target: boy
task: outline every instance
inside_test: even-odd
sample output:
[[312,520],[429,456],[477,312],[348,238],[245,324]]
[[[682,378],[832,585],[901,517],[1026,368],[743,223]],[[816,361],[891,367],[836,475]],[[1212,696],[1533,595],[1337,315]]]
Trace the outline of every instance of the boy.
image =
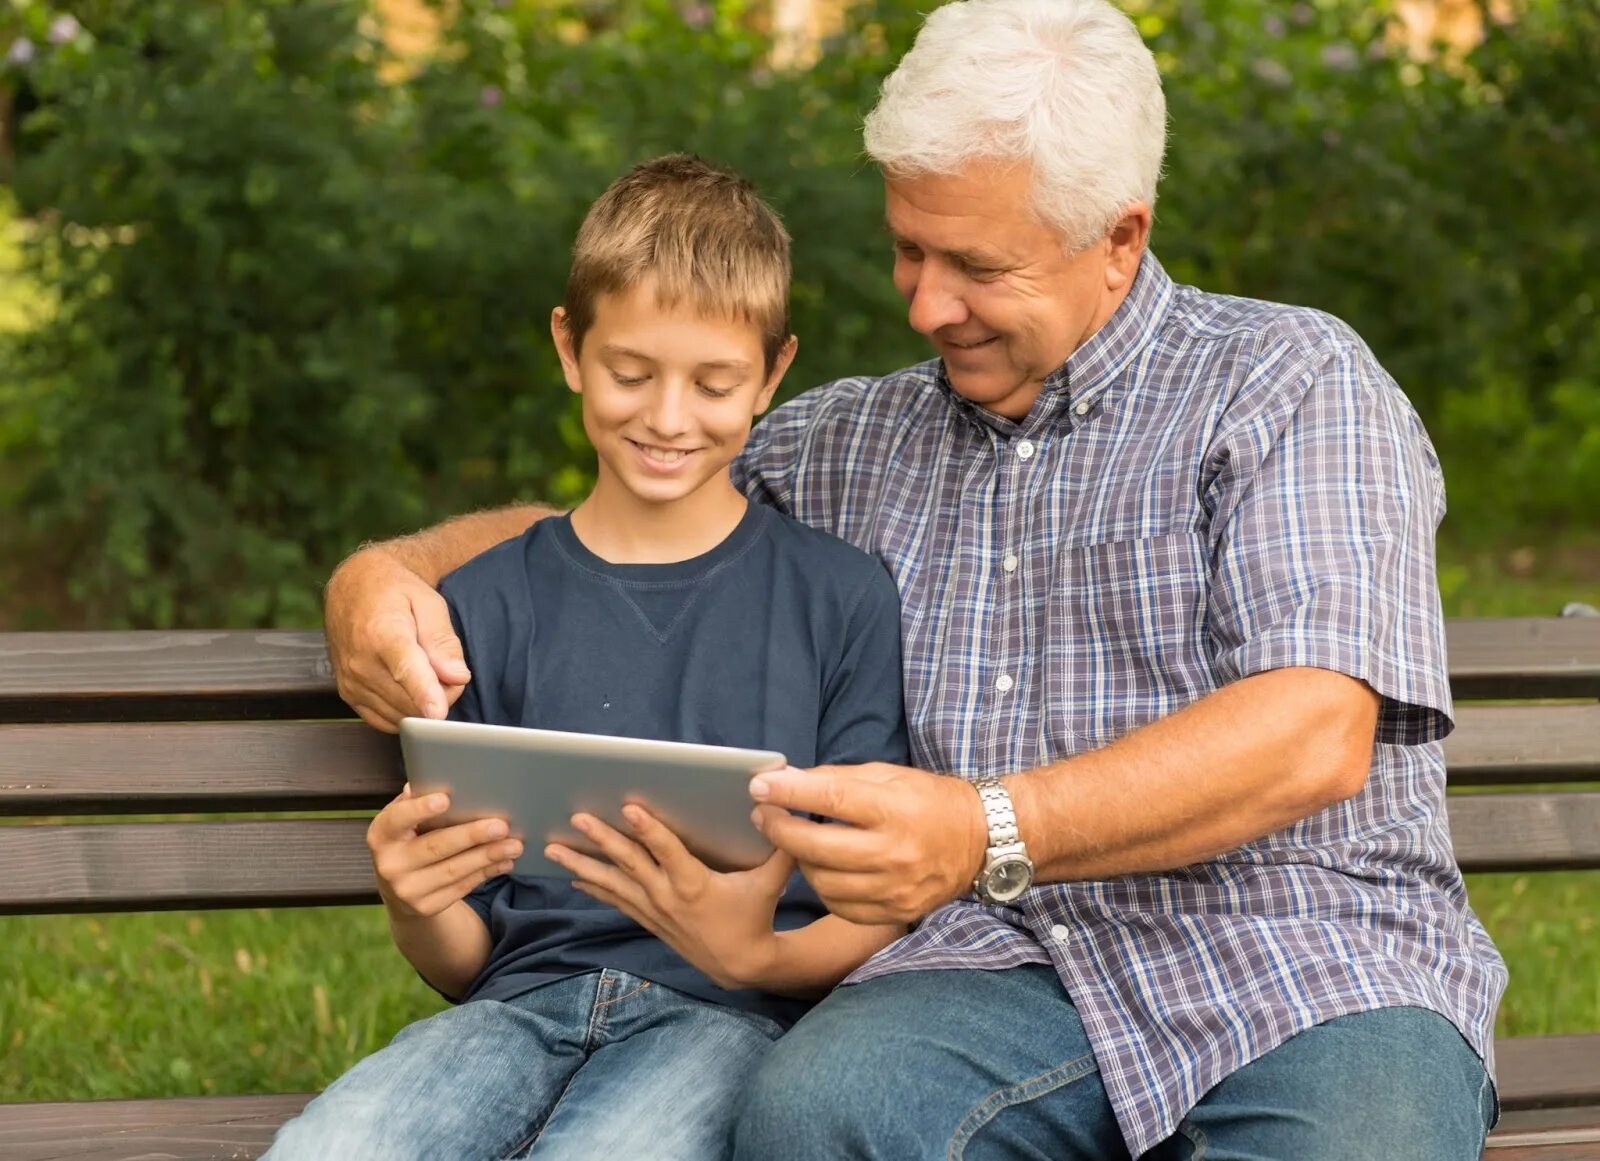
[[[796,353],[788,327],[789,239],[776,217],[741,178],[677,154],[636,167],[596,200],[578,233],[565,302],[552,313],[552,334],[599,462],[595,489],[569,516],[547,519],[458,569],[442,586],[474,676],[451,715],[462,720],[776,749],[798,766],[905,759],[897,592],[884,568],[863,552],[743,498],[727,471]],[[425,980],[459,1005],[404,1029],[388,1047],[359,1063],[280,1131],[268,1158],[716,1158],[726,1154],[739,1088],[772,1041],[818,997],[902,931],[829,917],[781,853],[754,870],[721,875],[700,864],[658,821],[630,806],[628,836],[584,815],[573,820],[610,862],[555,845],[547,849],[576,879],[507,877],[521,845],[494,819],[417,835],[417,825],[447,808],[442,796],[412,797],[407,790],[374,819],[368,838],[395,942]]]

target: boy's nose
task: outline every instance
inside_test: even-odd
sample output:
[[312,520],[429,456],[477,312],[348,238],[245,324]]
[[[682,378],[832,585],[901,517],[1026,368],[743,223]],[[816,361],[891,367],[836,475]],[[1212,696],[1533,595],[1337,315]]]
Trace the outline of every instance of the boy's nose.
[[688,411],[682,385],[670,384],[663,386],[655,392],[643,416],[646,425],[653,433],[664,438],[672,438],[682,435],[688,428]]

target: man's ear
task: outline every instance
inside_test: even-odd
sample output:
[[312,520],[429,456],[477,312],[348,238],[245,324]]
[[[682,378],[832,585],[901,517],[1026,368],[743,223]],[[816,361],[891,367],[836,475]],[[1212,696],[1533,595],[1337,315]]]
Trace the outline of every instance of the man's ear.
[[798,349],[798,337],[791,334],[782,346],[774,359],[772,368],[758,398],[755,413],[760,414],[764,413],[770,405],[773,397],[784,376],[792,364]]
[[553,309],[551,317],[551,332],[553,341],[562,366],[565,379],[570,390],[578,394],[582,394],[582,383],[578,367],[578,356],[570,325],[570,319],[564,307],[558,306]]
[[1106,288],[1111,291],[1121,291],[1132,283],[1136,275],[1147,243],[1153,216],[1149,205],[1141,201],[1129,205],[1107,235],[1108,249],[1106,268]]

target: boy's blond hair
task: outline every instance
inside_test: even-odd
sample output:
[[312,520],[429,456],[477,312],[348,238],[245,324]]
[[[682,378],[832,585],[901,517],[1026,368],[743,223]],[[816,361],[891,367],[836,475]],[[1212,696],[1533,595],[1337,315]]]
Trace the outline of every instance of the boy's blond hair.
[[669,309],[685,302],[706,315],[748,323],[760,331],[768,373],[789,336],[790,238],[778,217],[743,177],[681,152],[641,163],[611,184],[589,208],[575,240],[564,304],[568,329],[576,351],[593,323],[599,297],[623,292],[647,279],[653,279],[657,303]]

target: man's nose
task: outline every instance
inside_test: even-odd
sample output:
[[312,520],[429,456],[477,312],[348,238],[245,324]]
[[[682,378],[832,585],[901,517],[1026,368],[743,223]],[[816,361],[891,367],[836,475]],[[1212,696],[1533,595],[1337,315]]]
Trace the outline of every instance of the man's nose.
[[947,273],[941,271],[935,263],[924,262],[918,272],[918,276],[909,293],[909,323],[915,331],[930,337],[942,328],[963,323],[968,319],[969,312]]

